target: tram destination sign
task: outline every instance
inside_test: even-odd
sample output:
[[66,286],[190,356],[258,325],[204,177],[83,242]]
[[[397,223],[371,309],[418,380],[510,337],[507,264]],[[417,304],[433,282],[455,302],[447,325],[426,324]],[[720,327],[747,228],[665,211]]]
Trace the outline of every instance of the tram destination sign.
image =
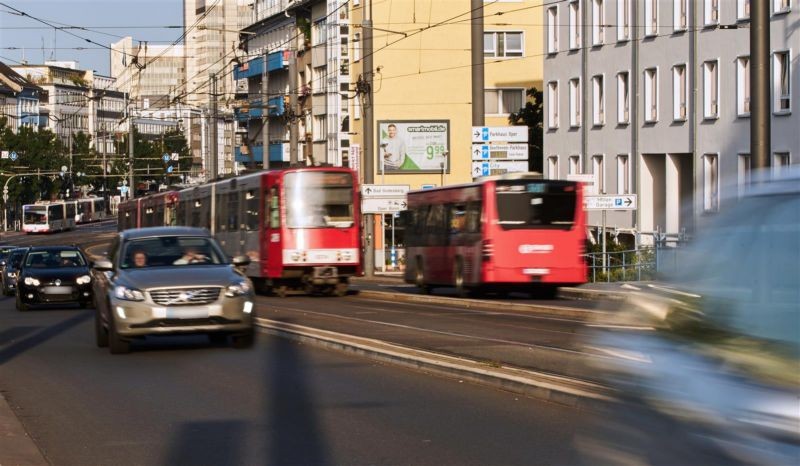
[[584,197],[584,210],[590,211],[601,210],[637,210],[637,195],[633,194],[627,195],[592,195]]

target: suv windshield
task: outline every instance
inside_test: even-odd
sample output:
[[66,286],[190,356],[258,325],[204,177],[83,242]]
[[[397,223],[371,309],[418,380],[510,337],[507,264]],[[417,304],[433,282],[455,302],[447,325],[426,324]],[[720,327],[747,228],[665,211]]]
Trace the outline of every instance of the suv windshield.
[[85,267],[86,263],[83,257],[79,251],[74,249],[66,249],[62,250],[48,250],[32,251],[26,256],[25,263],[25,268],[62,268]]
[[504,229],[534,229],[541,228],[562,229],[566,230],[571,229],[574,223],[576,211],[576,188],[574,182],[562,181],[498,181],[496,187],[496,198],[498,214],[498,224]]
[[228,263],[225,256],[211,238],[192,236],[167,236],[154,238],[144,238],[127,241],[122,252],[121,269],[172,266],[215,265]]

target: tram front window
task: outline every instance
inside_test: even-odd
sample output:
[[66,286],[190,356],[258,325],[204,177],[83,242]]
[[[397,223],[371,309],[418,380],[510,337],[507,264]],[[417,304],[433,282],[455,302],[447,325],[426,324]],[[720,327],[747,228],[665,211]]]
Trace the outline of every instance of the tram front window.
[[287,174],[284,181],[287,204],[287,223],[289,228],[346,228],[352,226],[354,221],[353,192],[352,176],[347,173],[297,172]]
[[24,223],[29,224],[47,224],[47,206],[24,206]]

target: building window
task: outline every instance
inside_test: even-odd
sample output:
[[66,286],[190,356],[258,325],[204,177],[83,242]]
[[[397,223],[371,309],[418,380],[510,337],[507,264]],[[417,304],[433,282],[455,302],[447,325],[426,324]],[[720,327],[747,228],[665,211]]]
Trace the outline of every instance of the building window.
[[773,176],[777,177],[781,175],[790,165],[790,154],[787,152],[775,152],[773,158]]
[[703,79],[704,118],[711,119],[718,118],[719,114],[719,72],[718,61],[714,60],[703,63],[704,81]]
[[569,46],[571,50],[578,49],[581,44],[581,33],[582,23],[580,15],[580,1],[572,1],[569,5]]
[[491,115],[507,115],[513,112],[518,112],[524,105],[525,93],[524,89],[487,89],[484,91],[485,99],[485,113]]
[[630,183],[630,175],[629,156],[626,154],[621,154],[617,156],[617,194],[631,194]]
[[737,20],[745,20],[750,18],[750,6],[751,0],[737,0]]
[[719,179],[718,154],[706,154],[704,157],[704,183],[703,187],[704,195],[704,210],[707,212],[715,212],[719,210]]
[[558,6],[554,6],[547,9],[547,49],[548,53],[558,53],[558,33],[559,29],[558,20]]
[[773,0],[773,14],[785,13],[789,11],[791,7],[791,0]]
[[559,179],[559,161],[557,155],[553,155],[548,157],[548,175],[549,179]]
[[603,75],[597,75],[592,78],[593,108],[593,125],[600,126],[605,124],[605,106],[604,83],[604,79]]
[[617,122],[620,124],[627,124],[630,120],[630,99],[629,72],[621,72],[617,74]]
[[673,66],[673,119],[677,121],[685,121],[687,117],[687,81],[686,64]]
[[617,0],[617,41],[627,41],[630,37],[630,0]]
[[688,13],[688,0],[674,0],[674,23],[673,27],[674,31],[686,31],[688,23],[687,17]]
[[658,121],[658,73],[657,68],[652,68],[644,70],[644,83],[645,97],[644,101],[645,113],[645,122],[651,123]]
[[523,46],[523,32],[486,32],[484,35],[484,57],[491,58],[505,58],[522,57],[524,53]]
[[704,0],[704,25],[708,26],[717,25],[719,24],[719,0]]
[[550,82],[548,85],[548,128],[554,129],[559,127],[559,95],[558,82]]
[[581,99],[580,78],[574,78],[569,81],[569,96],[570,118],[570,127],[579,127],[581,123]]
[[744,194],[746,187],[750,184],[751,178],[751,158],[749,153],[744,154],[739,154],[738,159],[738,180],[739,194],[740,196]]
[[578,155],[571,155],[569,158],[568,174],[581,174],[580,156]]
[[603,45],[605,38],[605,24],[604,19],[605,15],[604,8],[604,0],[592,0],[592,45]]
[[600,195],[605,194],[605,188],[604,155],[596,155],[592,157],[592,163],[594,179],[594,190],[595,194]]
[[645,36],[654,36],[658,34],[658,4],[656,0],[645,0],[644,4],[645,20]]
[[314,116],[313,127],[313,139],[316,141],[322,141],[327,139],[326,117],[324,116]]
[[774,52],[773,67],[773,82],[774,112],[779,113],[787,113],[791,111],[791,103],[790,70],[791,63],[789,59],[789,51]]
[[352,45],[353,43],[353,51],[352,56],[354,62],[358,62],[361,58],[361,33],[354,33],[353,40]]
[[737,89],[736,93],[737,99],[737,116],[748,116],[750,113],[750,99],[751,93],[749,57],[740,57],[736,59]]

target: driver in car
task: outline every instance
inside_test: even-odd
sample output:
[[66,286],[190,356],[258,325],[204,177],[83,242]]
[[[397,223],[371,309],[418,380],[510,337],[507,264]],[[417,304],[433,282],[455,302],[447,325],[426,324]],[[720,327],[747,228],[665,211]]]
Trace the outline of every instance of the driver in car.
[[184,250],[184,255],[180,258],[173,262],[174,265],[181,265],[203,263],[207,262],[207,256],[200,253],[196,247],[190,246]]

